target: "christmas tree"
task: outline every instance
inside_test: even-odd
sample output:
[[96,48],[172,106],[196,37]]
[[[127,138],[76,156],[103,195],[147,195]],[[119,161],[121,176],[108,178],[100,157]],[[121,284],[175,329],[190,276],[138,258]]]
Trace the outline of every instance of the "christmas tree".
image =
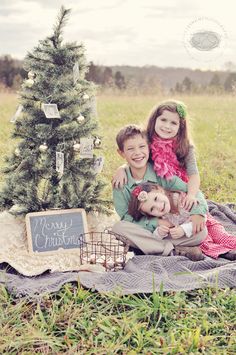
[[20,214],[54,208],[83,208],[88,212],[93,210],[104,213],[108,212],[109,202],[101,198],[101,194],[105,184],[98,175],[102,158],[94,154],[94,148],[98,151],[101,141],[99,136],[94,133],[97,128],[97,123],[95,105],[95,88],[93,84],[85,79],[85,75],[88,68],[85,57],[83,45],[75,43],[62,43],[62,31],[66,23],[70,10],[62,7],[53,30],[53,35],[41,41],[32,51],[27,54],[24,65],[25,69],[28,73],[28,78],[24,81],[20,95],[20,104],[16,113],[12,120],[15,124],[13,135],[18,144],[11,156],[7,158],[7,166],[4,170],[6,180],[0,195],[0,203],[3,208],[10,208],[10,212],[14,214]]

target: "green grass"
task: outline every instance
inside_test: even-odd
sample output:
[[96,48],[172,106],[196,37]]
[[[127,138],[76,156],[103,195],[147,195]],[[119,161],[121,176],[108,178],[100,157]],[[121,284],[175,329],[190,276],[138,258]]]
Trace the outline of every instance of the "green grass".
[[[85,290],[79,285],[69,285],[64,286],[57,294],[44,296],[39,302],[15,299],[7,293],[4,287],[0,287],[0,354],[109,354],[125,354],[129,355],[144,354],[236,354],[236,318],[235,313],[236,295],[235,290],[204,289],[187,292],[154,292],[150,295],[142,295],[120,296],[118,291],[111,294],[100,294]],[[236,139],[236,102],[234,97],[189,97],[180,98],[188,105],[191,116],[192,135],[197,148],[202,189],[207,197],[219,202],[235,202],[236,190]],[[106,162],[103,175],[110,181],[114,170],[123,162],[116,152],[115,136],[121,126],[128,123],[143,123],[153,105],[163,99],[163,97],[146,96],[138,97],[129,97],[101,96],[98,100],[98,108],[103,139],[102,147]],[[3,94],[0,97],[1,126],[0,163],[2,167],[4,155],[14,149],[14,144],[9,137],[12,127],[9,121],[17,106],[16,96]],[[110,195],[111,189],[109,184],[105,194]]]

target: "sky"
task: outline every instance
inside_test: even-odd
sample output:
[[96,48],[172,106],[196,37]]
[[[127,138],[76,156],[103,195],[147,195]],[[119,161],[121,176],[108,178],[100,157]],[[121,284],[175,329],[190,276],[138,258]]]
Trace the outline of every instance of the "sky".
[[72,41],[83,42],[86,48],[87,59],[98,65],[128,65],[137,66],[154,65],[162,67],[184,67],[215,70],[225,69],[225,63],[231,62],[236,64],[236,37],[235,12],[236,4],[234,0],[217,1],[213,0],[72,0],[64,1],[46,0],[0,0],[0,55],[10,54],[14,58],[23,59],[27,53],[33,49],[39,41],[50,35],[61,5],[72,10],[67,25],[64,30],[64,40],[68,42]]

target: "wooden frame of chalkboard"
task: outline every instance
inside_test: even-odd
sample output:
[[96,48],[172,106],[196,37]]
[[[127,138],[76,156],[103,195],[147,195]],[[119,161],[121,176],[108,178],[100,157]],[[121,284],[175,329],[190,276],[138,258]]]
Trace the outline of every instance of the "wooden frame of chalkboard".
[[55,210],[50,210],[43,212],[34,212],[26,214],[26,226],[29,254],[45,254],[76,251],[80,252],[80,248],[82,247],[84,234],[88,232],[86,213],[84,209],[79,208],[75,209]]

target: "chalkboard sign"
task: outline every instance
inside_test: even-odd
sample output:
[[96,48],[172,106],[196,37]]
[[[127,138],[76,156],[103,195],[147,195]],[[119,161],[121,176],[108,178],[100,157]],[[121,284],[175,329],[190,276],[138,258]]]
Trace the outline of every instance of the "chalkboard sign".
[[66,210],[51,210],[44,212],[38,212],[28,213],[26,216],[26,224],[28,243],[30,253],[49,253],[63,251],[80,250],[83,240],[83,234],[88,232],[85,209],[68,209]]

